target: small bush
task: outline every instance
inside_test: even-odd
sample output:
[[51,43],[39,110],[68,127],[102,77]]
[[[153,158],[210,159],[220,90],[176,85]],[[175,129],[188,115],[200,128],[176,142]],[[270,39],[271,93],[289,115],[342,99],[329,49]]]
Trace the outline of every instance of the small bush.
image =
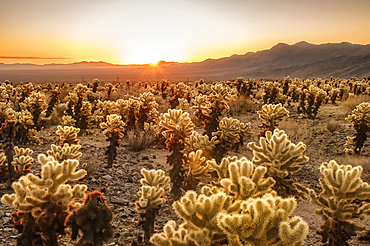
[[326,126],[328,131],[330,131],[332,133],[337,130],[338,130],[339,126],[339,125],[338,121],[337,121],[333,119],[332,119],[328,122],[327,122]]
[[290,140],[293,142],[309,142],[312,137],[312,134],[308,124],[301,121],[295,121],[288,119],[279,123],[279,125],[278,129],[283,130],[284,130],[287,135],[288,135]]
[[147,148],[151,145],[152,141],[152,137],[153,136],[149,135],[143,131],[133,130],[131,130],[127,132],[123,139],[127,144],[127,148],[132,151],[139,151],[143,150]]
[[245,114],[249,112],[255,112],[256,110],[256,105],[252,100],[251,98],[243,96],[240,96],[232,100],[228,103],[229,107],[228,115],[233,116],[233,117],[238,116]]
[[95,156],[92,158],[88,158],[88,156],[85,156],[85,159],[87,163],[81,160],[81,162],[83,162],[82,167],[82,168],[86,170],[87,174],[84,178],[86,179],[87,178],[91,177],[101,168],[102,164],[102,162],[98,160],[99,159]]

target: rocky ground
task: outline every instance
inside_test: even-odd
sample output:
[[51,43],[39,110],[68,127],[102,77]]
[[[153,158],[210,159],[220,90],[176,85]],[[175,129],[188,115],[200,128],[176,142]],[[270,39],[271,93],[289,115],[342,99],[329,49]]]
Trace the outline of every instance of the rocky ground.
[[[141,187],[139,181],[142,177],[140,172],[141,168],[154,169],[160,168],[167,170],[165,162],[168,151],[162,148],[152,148],[137,152],[128,151],[124,146],[118,148],[118,155],[115,161],[114,168],[110,169],[103,168],[106,162],[104,154],[105,148],[108,145],[103,134],[97,128],[90,135],[79,137],[82,147],[80,151],[83,153],[80,163],[86,163],[91,167],[95,167],[95,172],[89,170],[90,175],[76,182],[88,186],[89,190],[99,190],[103,192],[114,214],[113,226],[115,231],[114,238],[108,245],[129,245],[132,239],[136,238],[141,233],[137,226],[138,218],[138,213],[135,208],[135,201],[139,199],[137,193]],[[316,120],[300,119],[294,108],[287,108],[291,112],[290,117],[280,124],[280,128],[286,130],[290,140],[295,143],[302,141],[308,146],[305,153],[310,159],[294,177],[296,181],[320,192],[319,179],[321,175],[318,169],[322,162],[327,162],[334,159],[341,164],[349,164],[353,165],[360,164],[364,165],[364,181],[369,182],[370,164],[370,147],[368,142],[362,158],[348,157],[342,154],[346,136],[353,136],[354,131],[345,119],[348,114],[339,103],[339,105],[322,105]],[[314,212],[317,207],[304,200],[298,204],[295,214],[301,216],[309,225],[310,231],[304,245],[320,245],[321,238],[315,232],[323,222]],[[13,209],[0,203],[0,246],[16,245],[17,232],[13,227],[10,215]],[[40,168],[36,160],[37,155],[50,149],[50,144],[59,142],[59,137],[54,134],[57,126],[51,126],[39,133],[43,140],[43,144],[32,146],[25,146],[33,149],[34,165],[32,169],[35,174],[39,173]],[[168,220],[180,221],[170,204],[165,204],[160,211],[156,221],[156,231],[160,232]],[[260,121],[256,113],[249,113],[239,117],[243,122],[251,122],[254,133],[246,142],[257,141],[258,127]],[[335,120],[340,125],[334,133],[327,130],[327,123],[331,120]],[[230,153],[234,155],[252,157],[252,153],[245,145],[238,153]],[[60,238],[61,245],[74,245],[66,235]],[[3,186],[0,190],[0,195],[12,192],[11,188],[7,188]],[[355,222],[366,227],[370,231],[369,220]],[[370,243],[362,243],[354,239],[348,242],[352,245],[365,245]]]

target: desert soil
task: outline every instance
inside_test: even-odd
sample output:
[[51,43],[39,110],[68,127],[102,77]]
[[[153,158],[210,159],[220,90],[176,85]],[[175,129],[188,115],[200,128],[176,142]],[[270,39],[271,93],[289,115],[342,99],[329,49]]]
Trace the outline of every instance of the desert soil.
[[[106,164],[106,159],[104,153],[107,143],[104,136],[100,130],[94,128],[89,135],[79,137],[82,146],[80,150],[83,154],[79,162],[98,167],[94,174],[76,182],[70,182],[71,184],[78,183],[87,185],[89,190],[98,190],[103,192],[114,215],[113,225],[115,232],[113,240],[108,245],[130,245],[130,241],[142,233],[136,225],[138,221],[138,213],[135,208],[135,203],[138,199],[137,193],[141,187],[139,181],[142,177],[140,172],[141,168],[152,169],[160,169],[169,170],[165,163],[168,151],[162,147],[152,148],[137,152],[128,151],[123,141],[118,150],[118,155],[115,161],[114,168],[108,169],[103,168]],[[351,136],[355,133],[350,123],[345,120],[347,114],[339,101],[338,105],[327,104],[321,107],[316,119],[301,119],[294,108],[286,108],[291,112],[289,118],[282,122],[279,128],[286,130],[290,140],[294,143],[301,141],[308,147],[305,153],[310,159],[294,177],[296,181],[313,189],[318,193],[321,189],[318,180],[321,176],[318,169],[322,162],[327,162],[333,159],[342,164],[369,163],[370,149],[369,142],[365,147],[366,151],[362,154],[366,158],[359,159],[348,157],[342,154],[344,144],[347,136]],[[294,214],[302,217],[309,225],[310,230],[304,245],[320,245],[321,237],[315,232],[323,222],[315,213],[316,206],[312,205],[307,201],[299,202]],[[10,216],[13,209],[0,203],[0,246],[16,245],[16,239],[18,235],[13,226]],[[37,155],[50,149],[50,144],[59,144],[59,137],[55,134],[56,126],[50,126],[38,133],[43,142],[39,145],[33,145],[21,146],[33,149],[34,166],[31,168],[35,174],[39,174],[40,168],[37,162]],[[258,127],[260,121],[256,113],[249,113],[238,117],[244,122],[252,122],[253,135],[246,140],[244,145],[238,153],[230,153],[230,155],[245,156],[252,159],[252,153],[246,146],[247,142],[257,141]],[[170,204],[165,204],[161,209],[156,221],[156,231],[161,232],[165,223],[170,220],[181,221],[174,211]],[[339,128],[333,133],[327,130],[326,123],[331,120],[339,122]],[[60,245],[74,245],[67,235],[60,237]],[[13,193],[12,189],[3,185],[0,191],[0,196],[6,193]],[[354,221],[370,230],[370,219],[363,221]],[[355,238],[348,242],[352,245],[368,245],[368,242],[359,242]],[[365,174],[364,181],[369,182],[368,178]]]

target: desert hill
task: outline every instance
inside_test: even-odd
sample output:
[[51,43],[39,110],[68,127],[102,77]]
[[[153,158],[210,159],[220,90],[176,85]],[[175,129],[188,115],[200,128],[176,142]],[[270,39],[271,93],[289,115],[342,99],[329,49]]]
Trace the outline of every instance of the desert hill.
[[135,81],[156,81],[162,79],[169,79],[173,81],[198,80],[202,78],[208,80],[226,80],[241,76],[247,78],[263,78],[278,79],[286,76],[302,78],[323,77],[328,77],[332,76],[341,78],[362,77],[370,75],[370,45],[351,44],[347,42],[322,44],[318,45],[303,41],[292,45],[280,43],[267,50],[246,53],[242,55],[235,55],[218,59],[208,59],[201,62],[189,63],[161,62],[155,67],[148,65],[118,65],[102,62],[83,62],[67,64],[51,64],[45,65],[23,64],[0,64],[0,81],[7,80],[18,82],[22,81],[45,82],[79,82],[83,79],[89,81],[95,78],[105,81],[116,81],[118,76],[120,81],[130,80]]

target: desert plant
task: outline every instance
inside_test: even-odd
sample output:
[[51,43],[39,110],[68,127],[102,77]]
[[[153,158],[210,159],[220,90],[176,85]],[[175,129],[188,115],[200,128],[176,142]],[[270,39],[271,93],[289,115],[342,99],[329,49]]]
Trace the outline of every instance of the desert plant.
[[222,84],[216,84],[211,86],[211,91],[208,96],[202,95],[198,95],[192,100],[194,105],[191,109],[195,111],[194,115],[203,122],[205,130],[205,134],[210,138],[212,138],[212,132],[215,132],[219,124],[220,118],[223,112],[227,109],[229,109],[228,102],[236,95],[235,91],[226,86]]
[[240,123],[240,121],[236,119],[230,118],[225,117],[220,121],[219,126],[216,131],[211,134],[218,137],[219,142],[216,146],[213,151],[213,156],[217,162],[220,162],[222,158],[226,155],[227,151],[233,147],[233,145],[237,145],[243,143],[243,139],[245,135],[250,135],[250,131],[251,127],[250,123]]
[[164,227],[164,232],[153,235],[150,241],[156,245],[200,245],[204,246],[217,245],[243,245],[242,240],[253,244],[260,240],[261,244],[255,245],[268,245],[273,242],[277,245],[300,245],[309,231],[307,224],[297,217],[289,218],[290,213],[294,210],[296,203],[294,198],[283,199],[276,196],[274,192],[268,195],[275,182],[271,177],[266,179],[263,177],[267,170],[265,167],[254,167],[253,163],[244,158],[239,160],[235,157],[223,158],[223,166],[219,166],[215,161],[209,163],[219,171],[220,187],[212,187],[204,186],[199,195],[194,191],[189,191],[178,201],[173,204],[175,211],[184,221],[178,228],[174,221],[169,221]]
[[355,224],[349,220],[356,218],[365,219],[370,215],[370,203],[360,203],[361,200],[367,200],[370,194],[370,185],[361,180],[362,166],[353,167],[349,165],[339,165],[336,161],[332,160],[328,163],[322,163],[320,170],[324,177],[319,179],[322,189],[321,195],[316,195],[314,191],[310,190],[311,203],[322,207],[315,211],[324,220],[324,224],[320,226],[321,230],[316,232],[322,237],[322,242],[330,246],[348,246],[348,241],[351,237],[356,235],[356,231],[362,231],[366,228]]
[[56,87],[52,90],[50,90],[51,95],[50,96],[50,100],[47,107],[45,115],[45,117],[49,117],[52,113],[54,109],[54,108],[59,102],[60,101],[59,96],[62,93],[59,90],[58,86],[54,86]]
[[277,99],[279,94],[282,94],[283,89],[280,88],[280,83],[277,82],[265,81],[263,82],[262,83],[262,88],[264,89],[264,93],[262,95],[263,103],[266,104],[272,104],[276,103],[276,99]]
[[155,100],[154,95],[151,93],[142,93],[139,98],[139,102],[140,102],[137,114],[137,118],[138,124],[141,130],[145,129],[144,128],[144,124],[153,122],[157,115],[158,104]]
[[262,197],[243,202],[241,203],[241,212],[228,214],[229,213],[221,212],[217,217],[217,224],[228,237],[229,245],[241,246],[247,244],[253,246],[259,246],[274,245],[278,246],[293,245],[302,245],[308,233],[308,224],[298,216],[296,216],[289,218],[290,214],[294,211],[297,203],[294,198],[282,198],[271,194],[267,194]]
[[367,138],[367,135],[370,131],[370,103],[364,102],[359,105],[353,110],[352,114],[347,117],[346,120],[352,123],[354,128],[356,132],[354,137],[347,137],[347,141],[345,145],[351,148],[345,148],[345,152],[351,154],[360,154],[361,151]]
[[303,154],[306,148],[305,144],[300,142],[296,145],[290,142],[287,136],[283,130],[275,129],[274,132],[268,131],[266,133],[266,137],[261,137],[259,141],[260,147],[253,142],[249,143],[248,146],[253,152],[254,156],[252,160],[253,163],[258,166],[265,166],[268,170],[266,175],[275,179],[276,183],[275,188],[278,194],[285,197],[293,195],[301,197],[303,199],[307,199],[308,195],[308,189],[302,185],[294,182],[294,180],[290,179],[293,174],[303,168],[299,164],[307,162],[309,158]]
[[209,173],[211,171],[211,167],[206,163],[206,159],[203,155],[202,150],[198,150],[195,152],[191,152],[186,155],[185,153],[186,160],[184,161],[184,165],[186,170],[184,174],[184,189],[187,190],[196,190],[197,186],[201,180],[199,179],[202,177],[211,177]]
[[22,177],[16,182],[12,184],[15,193],[10,195],[6,194],[2,197],[1,201],[5,204],[19,210],[12,213],[12,217],[16,228],[22,234],[17,238],[18,245],[58,245],[58,234],[64,234],[64,224],[67,213],[80,205],[72,201],[83,198],[87,187],[84,185],[75,185],[73,188],[65,183],[71,180],[77,180],[83,177],[87,172],[83,170],[75,171],[79,163],[77,160],[68,160],[61,163],[57,162],[53,157],[40,154],[38,160],[42,167],[41,178],[30,173]]
[[108,121],[100,123],[100,127],[105,130],[103,132],[106,137],[107,137],[106,141],[109,141],[109,145],[105,153],[106,154],[108,159],[108,163],[107,168],[111,168],[113,164],[114,158],[116,157],[117,153],[117,148],[119,145],[119,140],[123,135],[125,124],[121,119],[121,116],[119,116],[115,114],[111,115],[108,115],[106,120]]
[[34,128],[34,124],[32,120],[32,116],[30,112],[26,110],[22,110],[18,112],[14,112],[13,117],[14,122],[15,120],[16,133],[15,140],[15,144],[19,144],[36,143],[39,141],[38,137],[36,136],[37,132]]
[[113,235],[113,229],[110,223],[113,218],[113,214],[111,210],[106,203],[105,197],[98,191],[93,191],[86,194],[82,206],[74,210],[66,219],[66,226],[71,228],[71,239],[76,240],[80,230],[83,234],[76,245],[77,246],[84,246],[89,245],[100,246],[104,243],[108,243],[112,239]]
[[144,234],[142,237],[138,235],[138,241],[148,244],[150,239],[154,232],[155,219],[162,205],[166,200],[165,193],[170,190],[170,184],[169,186],[170,178],[161,170],[150,170],[142,169],[141,172],[144,177],[139,181],[142,185],[141,190],[137,193],[140,197],[139,201],[135,202],[137,211],[144,211],[140,215],[141,220],[139,221],[138,226],[143,230]]
[[284,107],[280,104],[266,104],[264,105],[263,105],[261,110],[257,111],[258,114],[260,119],[265,120],[258,127],[262,129],[258,135],[258,138],[263,137],[265,137],[266,131],[271,131],[272,133],[277,126],[278,128],[278,122],[283,120],[285,117],[289,117],[289,111]]
[[167,113],[163,114],[160,121],[159,126],[163,128],[162,134],[166,139],[166,147],[172,154],[167,156],[167,161],[165,162],[173,168],[170,171],[170,175],[171,181],[173,185],[171,191],[176,201],[181,196],[183,187],[184,173],[183,162],[185,158],[182,151],[183,151],[185,142],[185,138],[189,137],[194,129],[194,124],[192,123],[188,113],[181,110],[169,109]]
[[28,148],[18,148],[16,145],[14,148],[15,155],[13,157],[13,161],[10,163],[16,168],[15,170],[21,175],[31,172],[30,167],[32,167],[32,164],[33,158],[30,156],[33,152],[34,151]]
[[61,142],[60,146],[61,145],[62,146],[67,143],[70,145],[77,145],[79,144],[79,140],[77,138],[77,134],[79,133],[80,129],[72,126],[67,126],[61,127],[63,126],[58,126],[57,132],[55,133],[59,135]]
[[124,137],[124,139],[127,145],[127,148],[132,151],[140,151],[145,149],[151,145],[153,137],[145,131],[142,131],[138,129],[134,129],[136,130],[131,130],[127,131]]
[[7,171],[9,175],[9,177],[12,177],[14,173],[14,167],[10,164],[13,162],[14,150],[14,143],[16,134],[15,121],[10,120],[6,120],[4,124],[3,122],[1,125],[0,131],[2,136],[4,154],[5,154],[8,165],[7,166]]
[[311,85],[307,88],[303,89],[302,93],[301,94],[300,101],[298,106],[298,112],[299,112],[311,119],[314,119],[318,113],[319,108],[323,102],[327,94],[325,91],[314,85]]
[[31,113],[33,122],[35,127],[36,127],[36,130],[40,130],[44,125],[46,121],[51,120],[49,119],[51,118],[46,116],[46,109],[47,105],[45,101],[45,95],[42,93],[34,91],[32,91],[32,93],[21,103],[20,104],[21,109],[23,110],[27,110]]
[[210,160],[213,152],[213,150],[219,142],[219,140],[217,140],[217,136],[213,136],[211,141],[207,135],[202,135],[195,131],[193,131],[191,135],[185,139],[185,150],[187,153],[194,152],[198,150],[202,150],[202,155],[208,160]]
[[339,126],[339,125],[338,121],[334,120],[333,118],[332,120],[328,121],[326,125],[327,130],[331,132],[333,132],[337,130],[338,130]]
[[51,146],[51,150],[48,150],[47,153],[48,156],[52,156],[53,158],[59,162],[62,162],[69,159],[74,159],[79,160],[80,156],[81,158],[82,153],[78,151],[81,147],[81,145],[76,144],[72,144],[71,146],[67,143],[66,143],[62,146],[57,146],[53,144]]

